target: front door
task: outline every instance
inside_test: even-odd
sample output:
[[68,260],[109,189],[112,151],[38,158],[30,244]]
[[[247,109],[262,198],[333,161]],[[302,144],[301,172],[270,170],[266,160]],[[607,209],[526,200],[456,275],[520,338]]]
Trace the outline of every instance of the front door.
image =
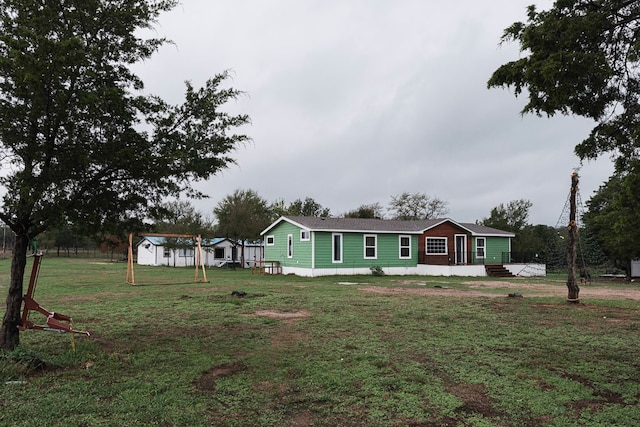
[[455,235],[455,264],[466,264],[466,259],[467,235]]

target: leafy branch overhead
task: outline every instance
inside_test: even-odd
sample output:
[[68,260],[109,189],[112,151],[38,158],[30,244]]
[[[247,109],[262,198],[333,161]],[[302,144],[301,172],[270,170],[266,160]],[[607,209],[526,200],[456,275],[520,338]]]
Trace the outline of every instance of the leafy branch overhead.
[[517,22],[506,29],[501,42],[518,42],[523,56],[498,68],[488,81],[488,87],[511,87],[517,97],[527,91],[528,101],[521,112],[541,115],[574,114],[596,120],[597,124],[587,138],[575,147],[576,154],[582,159],[593,159],[604,153],[615,154],[617,169],[626,169],[628,158],[637,158],[640,132],[640,2],[627,0],[557,0],[551,9],[539,12],[535,6],[528,6],[527,23]]

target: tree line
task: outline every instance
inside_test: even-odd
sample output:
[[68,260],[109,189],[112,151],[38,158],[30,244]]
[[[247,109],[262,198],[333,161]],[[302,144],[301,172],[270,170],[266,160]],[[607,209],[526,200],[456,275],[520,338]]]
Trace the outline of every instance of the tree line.
[[[281,216],[301,216],[416,220],[442,218],[449,214],[447,201],[422,193],[403,193],[392,196],[386,208],[380,203],[363,204],[342,214],[332,214],[331,210],[311,197],[297,199],[292,202],[278,199],[270,203],[253,190],[237,190],[222,199],[208,215],[198,211],[190,201],[173,201],[162,204],[154,217],[150,218],[146,231],[169,234],[197,234],[207,237],[226,237],[239,244],[261,240],[260,233]],[[474,221],[478,224],[514,233],[515,237],[512,241],[510,261],[520,263],[545,262],[549,271],[566,269],[566,224],[547,225],[530,223],[529,218],[533,205],[529,200],[519,199],[500,204],[492,208],[487,216]],[[128,245],[126,231],[119,234],[83,234],[82,227],[69,226],[64,228],[51,230],[41,236],[39,246],[52,250],[59,256],[75,256],[79,247],[97,247],[113,259],[126,255]],[[624,265],[605,252],[598,237],[602,230],[597,221],[590,221],[581,225],[579,252],[580,265],[586,268],[619,268],[624,271]],[[166,243],[168,247],[178,248],[190,243],[181,240],[168,238]],[[587,212],[585,219],[596,217],[593,212]],[[596,195],[593,200],[600,200]]]

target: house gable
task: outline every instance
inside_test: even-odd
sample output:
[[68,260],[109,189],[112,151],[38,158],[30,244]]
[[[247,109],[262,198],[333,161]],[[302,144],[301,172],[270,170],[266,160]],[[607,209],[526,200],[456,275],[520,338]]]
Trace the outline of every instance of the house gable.
[[452,254],[458,251],[456,244],[456,236],[468,236],[464,239],[465,243],[464,253],[471,253],[472,238],[470,238],[471,232],[467,229],[459,224],[449,220],[445,220],[425,230],[418,240],[420,262],[425,264],[444,265],[455,263]]

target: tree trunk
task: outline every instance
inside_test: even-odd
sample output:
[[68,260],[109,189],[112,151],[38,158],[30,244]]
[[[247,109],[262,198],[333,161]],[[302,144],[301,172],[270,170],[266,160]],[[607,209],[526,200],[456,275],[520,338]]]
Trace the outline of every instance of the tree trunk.
[[0,328],[0,349],[13,350],[19,345],[19,332],[18,327],[21,322],[21,310],[23,294],[23,282],[26,263],[26,255],[30,238],[25,234],[15,235],[14,248],[11,267],[11,274],[8,295],[6,301],[6,310]]
[[568,245],[567,249],[568,271],[568,277],[567,281],[568,293],[567,301],[571,303],[579,303],[579,293],[580,289],[577,281],[577,277],[576,273],[577,269],[577,248],[578,232],[576,218],[576,197],[579,179],[577,173],[573,172],[571,179],[570,206],[570,215],[568,229]]

